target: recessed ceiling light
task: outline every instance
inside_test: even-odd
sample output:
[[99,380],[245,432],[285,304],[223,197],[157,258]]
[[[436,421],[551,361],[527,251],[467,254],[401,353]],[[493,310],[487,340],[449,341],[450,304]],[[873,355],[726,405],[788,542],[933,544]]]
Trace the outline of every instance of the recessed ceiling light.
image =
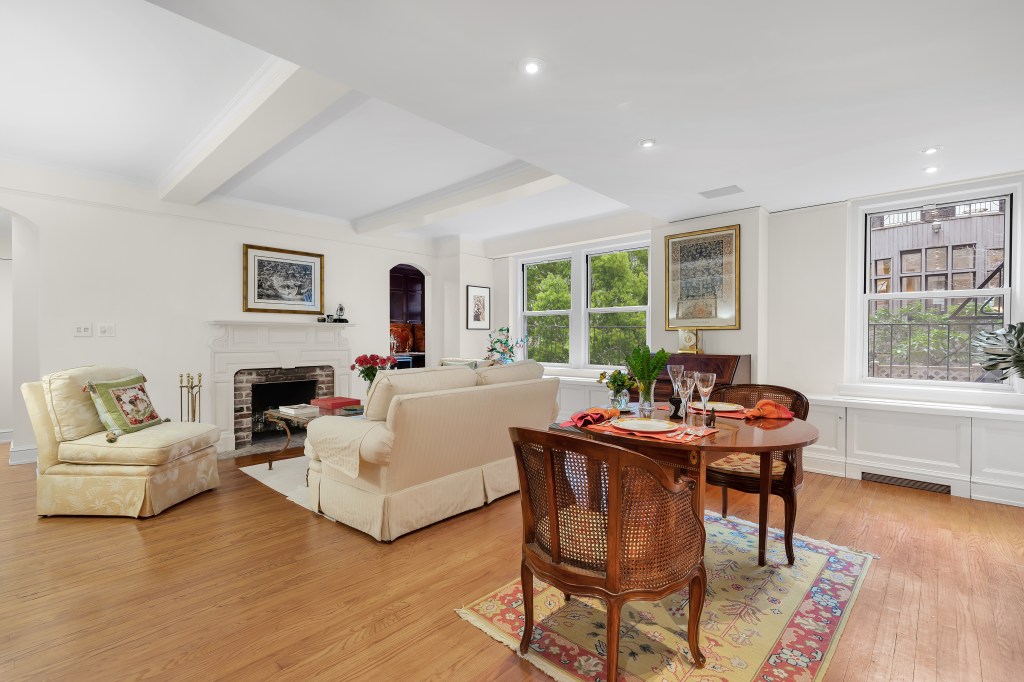
[[637,144],[642,148],[646,149],[655,146],[656,140],[652,138],[645,139],[639,140]]
[[937,172],[938,172],[939,168],[938,166],[931,166],[923,169],[923,173],[924,172],[928,174],[933,174]]
[[522,72],[531,75],[535,75],[541,72],[544,67],[544,63],[542,60],[535,58],[526,58],[519,63],[519,67]]
[[931,155],[936,153],[942,149],[942,146],[930,146],[921,150],[921,153],[927,155]]

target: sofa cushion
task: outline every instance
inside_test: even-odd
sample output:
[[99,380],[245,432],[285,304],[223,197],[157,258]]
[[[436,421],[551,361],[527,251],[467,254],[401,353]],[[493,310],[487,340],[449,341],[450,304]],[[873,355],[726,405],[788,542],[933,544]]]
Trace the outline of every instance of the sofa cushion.
[[105,433],[100,432],[72,441],[62,442],[58,447],[58,458],[61,462],[79,464],[139,465],[157,466],[168,463],[215,444],[219,439],[219,429],[215,425],[187,422],[168,422],[140,431],[123,435],[115,443],[107,443]]
[[543,376],[544,369],[541,364],[533,360],[526,360],[507,364],[501,364],[488,367],[477,368],[478,385],[489,385],[538,379]]
[[141,373],[111,381],[88,381],[87,386],[101,421],[106,428],[118,436],[154,426],[162,422],[149,397],[145,387],[145,378]]
[[471,368],[454,366],[456,367],[445,367],[379,371],[368,393],[364,413],[367,420],[382,421],[386,419],[392,399],[398,395],[411,394],[432,391],[471,387],[477,385],[477,375]]
[[42,378],[43,389],[50,418],[52,422],[57,442],[74,440],[105,430],[89,393],[85,388],[87,381],[108,381],[139,373],[137,369],[115,366],[88,366],[50,373]]

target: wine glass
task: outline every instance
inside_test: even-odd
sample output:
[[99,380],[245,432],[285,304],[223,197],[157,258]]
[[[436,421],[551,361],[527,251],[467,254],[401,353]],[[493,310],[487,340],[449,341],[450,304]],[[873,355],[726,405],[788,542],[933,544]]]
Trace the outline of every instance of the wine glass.
[[693,392],[696,382],[696,375],[699,373],[695,371],[685,371],[683,375],[683,379],[685,383],[686,390],[685,401],[686,411],[684,415],[687,426],[690,424],[690,415],[692,412],[692,408],[690,404],[692,400]]
[[717,374],[708,372],[698,372],[696,378],[696,386],[701,397],[704,416],[700,423],[698,435],[703,436],[705,432],[705,425],[708,411],[707,406],[709,397],[714,387]]
[[674,391],[675,395],[682,399],[685,382],[683,378],[684,370],[684,365],[669,365],[667,369]]

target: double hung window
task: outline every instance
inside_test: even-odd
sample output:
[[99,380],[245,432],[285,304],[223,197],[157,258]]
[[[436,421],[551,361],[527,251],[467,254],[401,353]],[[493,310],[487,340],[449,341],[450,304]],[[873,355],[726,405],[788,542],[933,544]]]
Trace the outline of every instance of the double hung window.
[[621,365],[630,349],[648,342],[649,334],[648,318],[649,308],[648,262],[649,250],[648,245],[620,244],[615,246],[583,248],[549,257],[520,261],[521,331],[527,335],[526,356],[541,362],[579,368]]
[[982,369],[970,342],[979,331],[999,328],[1009,320],[1010,289],[1006,286],[1009,264],[1005,259],[1010,231],[1010,195],[895,210],[867,215],[866,273],[867,351],[865,374],[871,378],[990,383],[999,381],[997,376]]

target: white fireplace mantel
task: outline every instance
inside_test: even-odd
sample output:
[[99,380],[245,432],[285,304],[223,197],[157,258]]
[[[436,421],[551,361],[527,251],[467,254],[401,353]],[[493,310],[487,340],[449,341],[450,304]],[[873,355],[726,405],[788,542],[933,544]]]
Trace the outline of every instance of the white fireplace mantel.
[[234,450],[234,376],[237,371],[247,369],[282,368],[328,365],[334,369],[335,395],[348,395],[351,385],[350,356],[347,328],[354,325],[341,323],[254,321],[246,320],[230,321],[220,320],[209,323],[216,329],[210,344],[211,354],[213,415],[220,432],[218,453]]

